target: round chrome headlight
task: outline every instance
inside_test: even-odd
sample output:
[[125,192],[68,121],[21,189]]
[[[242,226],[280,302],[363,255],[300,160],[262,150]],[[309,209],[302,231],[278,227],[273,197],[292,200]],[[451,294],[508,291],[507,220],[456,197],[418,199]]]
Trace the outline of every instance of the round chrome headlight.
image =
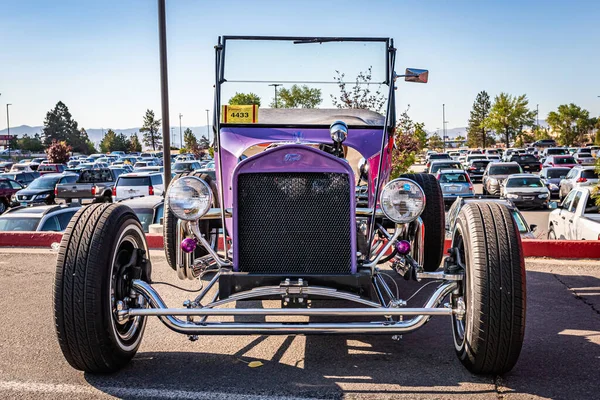
[[173,212],[177,218],[188,221],[193,221],[197,220],[205,214],[211,208],[212,202],[212,192],[208,184],[203,180],[197,177],[191,176],[186,176],[172,182],[167,191],[167,200],[169,203],[169,207]]
[[381,193],[380,200],[380,206],[384,214],[392,221],[396,223],[408,223],[417,219],[421,214],[425,207],[425,196],[423,191],[417,183],[411,180],[404,178],[398,178],[386,184]]
[[343,121],[338,120],[332,123],[330,127],[330,133],[331,137],[334,142],[341,143],[345,141],[348,133],[348,129],[347,124]]

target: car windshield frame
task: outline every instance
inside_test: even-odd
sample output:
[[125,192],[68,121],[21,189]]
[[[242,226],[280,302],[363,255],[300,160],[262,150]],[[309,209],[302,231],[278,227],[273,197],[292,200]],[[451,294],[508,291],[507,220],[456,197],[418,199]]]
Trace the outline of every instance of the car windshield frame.
[[[488,175],[508,175],[520,173],[522,172],[519,165],[493,165],[489,167]],[[511,170],[515,169],[515,171]],[[501,170],[501,172],[498,171]]]
[[[562,156],[554,156],[552,162],[559,165],[562,164],[568,164],[566,165],[573,164],[577,164],[577,162],[574,158],[573,156],[568,156],[564,155]],[[558,160],[565,160],[565,162],[558,162]]]
[[[53,189],[55,185],[59,182],[61,177],[40,177],[31,182],[27,188],[28,190],[30,189],[45,190],[49,190]],[[50,182],[53,181],[52,185],[47,187],[45,186],[38,186],[41,184],[46,182]]]

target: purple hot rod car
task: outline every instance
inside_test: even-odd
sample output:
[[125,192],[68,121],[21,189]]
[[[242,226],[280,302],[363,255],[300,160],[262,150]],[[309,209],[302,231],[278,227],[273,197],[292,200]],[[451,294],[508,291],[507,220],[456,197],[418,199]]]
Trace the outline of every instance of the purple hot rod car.
[[[443,196],[436,178],[426,173],[390,177],[396,118],[395,92],[398,77],[410,82],[427,82],[428,71],[408,68],[402,76],[395,73],[396,50],[391,38],[276,37],[225,36],[216,45],[214,128],[216,180],[201,171],[176,175],[166,193],[163,223],[166,259],[179,278],[193,280],[200,285],[197,295],[175,308],[167,305],[151,280],[152,265],[142,227],[133,211],[123,204],[96,204],[78,211],[64,234],[58,255],[54,293],[55,321],[59,342],[66,359],[74,368],[97,373],[114,371],[124,366],[137,353],[148,317],[156,316],[169,328],[194,340],[203,335],[385,334],[396,337],[420,328],[432,317],[449,316],[456,351],[461,362],[473,373],[500,374],[508,371],[517,363],[523,340],[525,324],[525,272],[518,229],[507,207],[493,202],[473,202],[462,207],[452,227],[452,244],[443,260],[445,228]],[[344,77],[356,73],[361,63],[373,73],[372,84],[388,97],[381,110],[368,110],[349,99],[343,103],[335,102],[328,108],[279,108],[276,95],[272,108],[251,106],[229,113],[221,101],[236,92],[236,85],[246,85],[261,96],[270,95],[272,83],[326,84],[320,93],[333,97]],[[411,281],[436,281],[424,305],[414,305],[382,271],[386,268]],[[276,50],[267,54],[260,67],[255,60],[242,60],[257,53],[243,47],[252,44],[274,44]],[[226,307],[243,300],[278,300],[281,307],[255,308]],[[310,55],[313,50],[330,57],[331,62],[319,62]],[[268,79],[253,76],[271,68],[273,76]],[[359,50],[369,49],[363,58],[348,47],[356,44]],[[256,323],[235,317],[258,316]],[[345,303],[331,308],[332,299]],[[337,73],[340,80],[329,79]]]

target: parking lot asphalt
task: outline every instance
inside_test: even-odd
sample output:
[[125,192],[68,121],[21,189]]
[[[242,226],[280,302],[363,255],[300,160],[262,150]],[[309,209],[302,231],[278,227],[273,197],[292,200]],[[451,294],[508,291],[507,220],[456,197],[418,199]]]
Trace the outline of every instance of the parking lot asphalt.
[[[576,399],[598,398],[600,362],[600,264],[587,261],[527,259],[528,301],[526,337],[520,360],[513,371],[502,377],[472,375],[464,369],[454,354],[449,317],[435,317],[420,330],[394,342],[389,336],[206,336],[193,343],[184,336],[172,332],[155,319],[150,320],[138,355],[124,370],[111,375],[93,375],[74,370],[64,360],[57,344],[53,325],[52,294],[55,254],[49,250],[0,249],[0,304],[3,316],[0,326],[0,398],[147,398],[254,399],[333,398],[362,399],[413,398],[436,399],[454,398],[509,399],[535,398]],[[167,265],[161,251],[151,251],[154,280],[180,284],[192,289],[192,282],[180,282]],[[182,301],[193,295],[162,286],[157,286],[169,306],[181,306]],[[401,279],[397,280],[404,299],[421,284]],[[261,361],[263,365],[257,368],[249,368],[250,361]]]

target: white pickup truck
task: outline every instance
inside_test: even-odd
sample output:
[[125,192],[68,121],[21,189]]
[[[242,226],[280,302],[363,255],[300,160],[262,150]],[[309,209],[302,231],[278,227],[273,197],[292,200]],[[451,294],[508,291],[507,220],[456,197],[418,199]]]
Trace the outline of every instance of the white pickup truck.
[[558,208],[551,212],[549,216],[548,239],[553,240],[600,240],[600,208],[595,204],[595,200],[591,195],[592,188],[586,187],[573,188]]

